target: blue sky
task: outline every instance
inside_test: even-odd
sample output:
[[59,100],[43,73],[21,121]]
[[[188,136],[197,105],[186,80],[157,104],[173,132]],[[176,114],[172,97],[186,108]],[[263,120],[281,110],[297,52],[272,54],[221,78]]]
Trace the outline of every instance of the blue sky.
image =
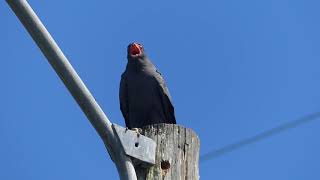
[[[164,75],[175,105],[177,121],[181,125],[194,129],[201,139],[201,155],[212,151],[312,113],[319,112],[320,98],[320,50],[319,1],[276,0],[262,1],[244,0],[208,1],[146,1],[123,1],[111,2],[94,0],[90,1],[40,1],[30,0],[29,2],[35,10],[112,122],[125,125],[119,109],[118,92],[120,76],[126,66],[126,46],[133,41],[141,42],[152,60]],[[1,97],[0,114],[0,179],[10,180],[23,179],[41,180],[68,179],[118,179],[117,172],[97,134],[28,34],[3,0],[0,5],[0,63]],[[273,179],[307,180],[319,179],[320,144],[317,139],[320,135],[320,117],[319,119],[208,161],[201,164],[200,169],[201,179],[217,179],[221,180],[244,179],[268,180]]]

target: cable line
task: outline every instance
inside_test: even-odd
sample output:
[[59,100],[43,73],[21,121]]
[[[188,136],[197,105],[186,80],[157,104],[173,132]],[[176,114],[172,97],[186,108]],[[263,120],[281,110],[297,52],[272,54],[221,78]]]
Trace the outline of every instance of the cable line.
[[285,123],[281,125],[256,135],[248,138],[246,138],[237,142],[229,144],[221,148],[214,150],[211,151],[200,156],[200,163],[202,163],[212,159],[215,158],[219,157],[227,153],[234,151],[243,147],[263,140],[283,132],[299,126],[308,123],[317,119],[320,118],[320,112],[316,112],[305,116],[294,121]]

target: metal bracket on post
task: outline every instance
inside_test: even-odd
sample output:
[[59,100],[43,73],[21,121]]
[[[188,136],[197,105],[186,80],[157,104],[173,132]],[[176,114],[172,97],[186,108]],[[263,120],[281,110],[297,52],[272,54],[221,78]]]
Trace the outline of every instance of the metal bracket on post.
[[123,127],[116,124],[112,124],[112,126],[119,139],[124,150],[126,155],[127,155],[133,158],[132,160],[134,164],[141,164],[141,165],[146,167],[151,166],[155,164],[156,146],[156,142],[150,138],[147,137],[137,133],[136,132]]

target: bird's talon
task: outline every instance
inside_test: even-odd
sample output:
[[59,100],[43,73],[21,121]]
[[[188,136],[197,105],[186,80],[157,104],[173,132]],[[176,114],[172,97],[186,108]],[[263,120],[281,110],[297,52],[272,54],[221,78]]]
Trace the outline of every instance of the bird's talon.
[[137,128],[132,128],[131,130],[137,133],[138,135],[139,133],[139,129]]

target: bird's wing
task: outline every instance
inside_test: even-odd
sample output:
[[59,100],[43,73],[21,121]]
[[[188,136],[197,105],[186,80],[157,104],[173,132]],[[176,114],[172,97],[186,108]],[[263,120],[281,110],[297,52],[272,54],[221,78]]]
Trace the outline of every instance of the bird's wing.
[[171,123],[176,124],[176,121],[174,111],[174,107],[172,101],[172,100],[168,87],[167,87],[163,77],[162,77],[161,73],[157,70],[156,71],[156,79],[158,83],[157,82],[159,88],[159,92],[163,108],[165,112],[166,118],[168,122],[166,123]]
[[129,106],[128,99],[128,94],[126,78],[124,74],[121,77],[119,93],[120,107],[120,109],[125,120],[126,127],[129,127],[130,123],[129,122],[129,113],[128,104]]

